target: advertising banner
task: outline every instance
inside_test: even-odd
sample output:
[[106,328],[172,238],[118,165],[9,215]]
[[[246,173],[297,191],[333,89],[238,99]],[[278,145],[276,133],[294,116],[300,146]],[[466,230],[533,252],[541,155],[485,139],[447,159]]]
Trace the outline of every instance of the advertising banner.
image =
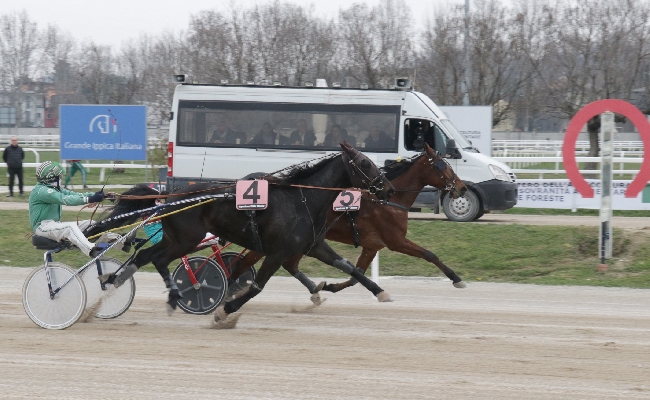
[[471,141],[473,146],[477,148],[482,153],[491,157],[492,142],[491,144],[492,134],[492,106],[441,106],[440,108],[447,116],[465,138]]
[[146,160],[147,141],[146,132],[146,106],[114,105],[60,105],[60,146],[61,158],[67,160]]
[[[601,184],[599,179],[586,179],[594,192],[594,198],[583,198],[568,179],[560,179],[554,180],[546,179],[542,180],[536,179],[518,179],[518,199],[516,207],[529,208],[581,209],[600,209],[601,205]],[[640,194],[633,198],[624,197],[626,190],[632,181],[628,180],[613,180],[611,193],[613,210],[650,210],[650,185],[646,187]]]

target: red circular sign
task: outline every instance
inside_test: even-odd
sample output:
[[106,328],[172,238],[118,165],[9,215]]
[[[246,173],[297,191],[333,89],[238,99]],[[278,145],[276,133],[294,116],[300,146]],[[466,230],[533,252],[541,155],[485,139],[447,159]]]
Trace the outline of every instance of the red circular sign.
[[[623,115],[631,121],[638,130],[644,145],[644,153],[646,148],[650,148],[650,124],[644,114],[634,106],[626,101],[613,99],[599,100],[588,104],[578,111],[567,127],[562,151],[564,166],[568,177],[578,192],[585,198],[594,198],[594,191],[579,171],[575,154],[576,143],[582,127],[594,116],[608,111]],[[643,190],[650,179],[650,161],[644,157],[640,170],[635,179],[631,182],[626,191],[625,196],[629,198],[634,198]]]

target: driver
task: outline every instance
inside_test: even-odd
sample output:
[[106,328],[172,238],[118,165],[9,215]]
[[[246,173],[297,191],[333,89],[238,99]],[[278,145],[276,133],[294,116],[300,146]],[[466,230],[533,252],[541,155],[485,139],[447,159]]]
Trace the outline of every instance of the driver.
[[78,225],[74,222],[60,222],[62,209],[62,205],[79,205],[102,202],[105,194],[101,191],[96,192],[78,193],[60,187],[61,176],[66,172],[58,162],[48,161],[41,163],[36,172],[37,183],[29,196],[29,215],[32,228],[35,234],[58,242],[66,238],[75,245],[86,255],[94,258],[103,250],[94,246],[81,232],[90,224],[90,220],[82,221]]
[[413,145],[413,149],[420,152],[424,152],[425,134],[425,130],[422,121],[413,121],[411,127],[411,136],[414,137]]

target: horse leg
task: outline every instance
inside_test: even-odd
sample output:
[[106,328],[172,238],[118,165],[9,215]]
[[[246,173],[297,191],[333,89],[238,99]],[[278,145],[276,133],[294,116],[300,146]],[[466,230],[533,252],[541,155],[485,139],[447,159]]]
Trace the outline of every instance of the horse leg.
[[256,263],[265,256],[264,254],[256,252],[251,250],[242,258],[236,261],[231,272],[229,280],[230,282],[234,281],[239,278],[242,274],[248,270],[248,268]]
[[368,278],[358,269],[347,260],[336,253],[326,242],[322,241],[313,247],[307,254],[350,275],[354,278],[375,295],[380,302],[392,301],[389,294]]
[[137,254],[134,260],[125,267],[123,271],[116,275],[115,273],[107,273],[99,276],[100,283],[112,283],[117,289],[136,273],[139,268],[151,262],[151,257],[157,250],[161,250],[163,246],[157,246],[161,243],[159,243],[151,247],[141,251]]
[[300,254],[287,260],[282,264],[283,268],[291,274],[295,278],[299,281],[308,289],[311,294],[310,300],[316,305],[321,305],[324,300],[321,300],[319,292],[326,286],[326,281],[321,281],[318,285],[314,282],[298,269],[299,262],[302,258],[304,256]]
[[287,260],[282,264],[283,268],[304,285],[308,289],[311,294],[316,294],[322,289],[326,282],[322,282],[318,285],[301,272],[298,268],[299,262],[302,259],[303,255],[299,254]]
[[[365,272],[377,253],[377,251],[363,248],[362,252],[357,261],[356,267],[360,270],[365,274]],[[328,284],[322,289],[324,290],[336,293],[336,292],[355,285],[359,282],[356,279],[351,277],[350,279],[344,282],[337,283],[333,284]]]
[[392,242],[387,246],[391,250],[415,257],[421,258],[435,265],[453,282],[453,286],[457,288],[465,288],[466,284],[462,280],[454,271],[443,263],[441,261],[434,253],[405,238],[404,238],[399,242]]
[[223,321],[231,314],[239,310],[242,306],[261,292],[268,281],[271,277],[279,268],[281,266],[282,260],[277,260],[277,257],[271,257],[267,256],[264,260],[260,268],[257,272],[255,280],[246,292],[240,296],[217,307],[214,318],[215,322]]

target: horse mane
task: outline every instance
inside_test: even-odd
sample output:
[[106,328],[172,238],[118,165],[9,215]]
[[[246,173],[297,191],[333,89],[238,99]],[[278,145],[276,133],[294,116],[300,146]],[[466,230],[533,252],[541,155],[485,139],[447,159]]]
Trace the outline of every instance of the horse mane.
[[420,154],[410,158],[404,159],[398,162],[397,161],[387,165],[381,168],[385,175],[387,179],[391,181],[396,178],[400,176],[409,170],[415,163],[420,157],[424,156],[424,154]]
[[334,160],[341,157],[342,153],[335,153],[330,155],[291,166],[280,171],[267,175],[266,179],[277,182],[285,185],[294,184],[311,177],[326,167]]

